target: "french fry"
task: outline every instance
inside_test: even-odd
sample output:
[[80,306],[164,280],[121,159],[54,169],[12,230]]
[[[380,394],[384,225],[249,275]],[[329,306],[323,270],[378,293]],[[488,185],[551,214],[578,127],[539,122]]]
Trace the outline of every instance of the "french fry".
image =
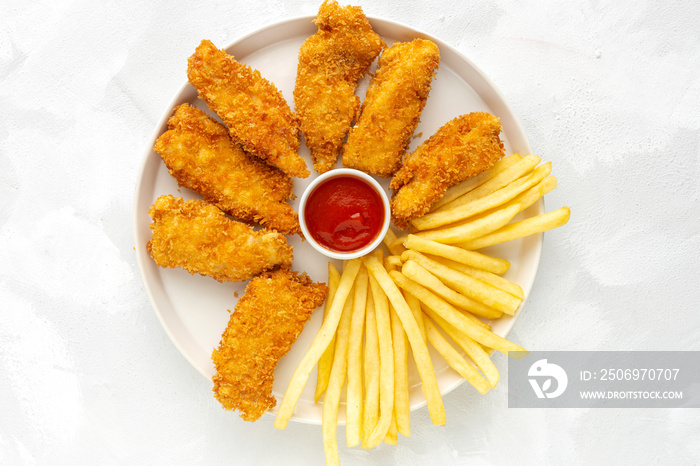
[[392,254],[396,255],[400,255],[405,249],[401,243],[397,241],[397,236],[395,232],[390,228],[389,228],[383,239],[383,242],[387,247]]
[[390,315],[389,302],[385,293],[377,281],[373,273],[369,278],[370,286],[374,300],[380,360],[379,413],[379,419],[367,442],[367,447],[372,448],[380,444],[385,437],[390,425],[394,406],[395,379],[391,319]]
[[570,208],[566,206],[554,211],[533,217],[507,225],[493,232],[480,237],[460,244],[460,246],[470,250],[483,248],[546,231],[562,226],[567,223],[570,217]]
[[536,185],[551,173],[552,165],[550,161],[539,166],[532,172],[483,197],[477,198],[468,203],[456,207],[448,210],[442,210],[438,212],[430,213],[415,219],[411,222],[414,227],[419,230],[424,230],[433,229],[457,222],[498,207],[502,205]]
[[447,259],[440,257],[428,257],[442,264],[480,280],[508,293],[521,300],[524,299],[524,293],[521,287],[515,283],[501,276],[472,267]]
[[398,445],[397,424],[396,416],[394,414],[391,419],[390,425],[384,440],[386,444],[394,445]]
[[350,327],[348,350],[346,407],[346,441],[349,448],[360,444],[362,433],[363,393],[362,362],[362,346],[365,323],[365,315],[367,307],[368,281],[368,274],[364,265],[358,273],[355,282],[352,317]]
[[324,398],[322,413],[322,435],[326,465],[340,466],[337,439],[337,427],[340,397],[346,376],[348,357],[348,349],[350,328],[353,311],[353,297],[351,293],[346,300],[336,334],[336,344],[331,372],[327,389]]
[[480,237],[499,229],[511,221],[520,210],[520,205],[512,205],[474,218],[465,223],[441,229],[417,232],[415,235],[420,237],[442,243],[460,243]]
[[403,252],[404,250],[405,252],[405,246],[404,248],[403,243],[405,240],[406,236],[402,236],[395,239],[386,247],[388,247],[390,251],[396,251],[400,253],[399,251]]
[[379,376],[380,370],[379,351],[379,347],[376,323],[376,316],[373,296],[370,290],[368,294],[365,321],[364,377],[365,385],[365,396],[363,409],[362,436],[361,448],[367,448],[367,442],[377,423],[379,412]]
[[384,260],[385,268],[396,267],[401,267],[402,263],[400,257],[400,255],[389,255],[391,256],[387,256]]
[[397,238],[396,234],[390,226],[387,231],[383,239],[383,243],[388,247],[389,244]]
[[442,299],[425,288],[398,272],[394,271],[390,273],[391,278],[402,288],[414,295],[425,305],[457,329],[479,343],[494,349],[508,355],[509,352],[521,352],[525,351],[522,347],[474,323],[458,310]]
[[410,409],[409,396],[408,373],[408,352],[406,336],[400,321],[393,306],[390,306],[391,316],[391,325],[394,360],[394,373],[395,377],[394,386],[395,391],[394,396],[394,410],[393,421],[394,429],[406,437],[410,436]]
[[522,160],[522,156],[516,153],[505,157],[495,163],[493,167],[477,175],[449,188],[441,199],[432,206],[431,212],[439,209],[444,205],[472,190],[495,176],[514,164]]
[[511,166],[488,181],[484,183],[460,197],[442,206],[439,210],[449,210],[462,205],[467,204],[475,200],[486,196],[500,189],[529,172],[541,162],[541,158],[536,155],[528,155],[518,162]]
[[427,338],[425,333],[425,329],[423,321],[423,313],[421,309],[420,302],[416,297],[407,292],[403,292],[404,297],[417,323],[422,337],[424,342],[427,342]]
[[450,343],[445,338],[438,330],[434,324],[427,318],[425,322],[426,331],[428,340],[438,352],[454,370],[482,394],[488,393],[490,386],[486,379],[479,374],[478,370],[468,363]]
[[522,212],[536,202],[546,194],[556,188],[557,182],[557,178],[551,175],[542,180],[540,183],[514,198],[501,206],[501,209],[515,205],[519,205],[519,212]]
[[408,250],[402,254],[402,260],[407,261],[412,259],[433,274],[438,277],[447,285],[462,293],[473,300],[478,301],[494,309],[510,315],[514,315],[520,304],[521,300],[493,286],[471,276],[458,271],[444,265],[416,251]]
[[536,202],[542,197],[557,187],[557,178],[551,174],[535,186],[526,191],[504,205],[504,207],[516,204],[518,204],[521,212],[526,209]]
[[486,318],[493,319],[499,318],[503,315],[503,311],[498,311],[455,291],[444,284],[443,282],[424,267],[412,259],[405,262],[401,271],[405,276],[431,290],[454,306],[469,312]]
[[[317,402],[325,391],[327,387],[331,369],[335,344],[335,334],[318,362],[317,379],[314,401]],[[328,291],[325,302],[323,320],[327,319],[329,309],[333,301],[340,278],[340,274],[332,262],[328,262]]]
[[394,307],[405,331],[412,350],[417,369],[422,382],[422,389],[426,399],[430,416],[433,423],[437,425],[444,425],[446,421],[444,406],[429,352],[416,321],[401,292],[377,258],[372,256],[365,256],[364,262],[371,276],[374,276]]
[[476,342],[456,329],[436,313],[426,306],[423,306],[426,312],[465,352],[472,360],[481,371],[489,382],[492,388],[496,387],[500,379],[500,374],[488,354],[481,345]]
[[508,261],[500,258],[492,257],[473,251],[466,250],[460,247],[444,244],[411,234],[405,238],[404,245],[406,248],[433,255],[447,258],[452,260],[497,274],[501,274],[506,272],[511,265]]
[[273,426],[278,429],[285,429],[292,415],[311,372],[335,334],[347,299],[352,290],[354,282],[362,261],[358,259],[352,259],[347,262],[340,279],[337,290],[326,319],[312,342],[311,346],[298,365],[288,385],[278,411]]

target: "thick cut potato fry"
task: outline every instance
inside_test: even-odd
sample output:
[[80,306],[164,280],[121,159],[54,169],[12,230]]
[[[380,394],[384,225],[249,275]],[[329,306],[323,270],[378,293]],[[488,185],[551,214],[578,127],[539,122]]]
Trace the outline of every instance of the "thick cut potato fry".
[[393,280],[402,288],[414,295],[424,304],[460,331],[481,344],[502,352],[507,355],[510,352],[520,352],[525,351],[523,348],[476,324],[465,316],[461,312],[439,297],[425,288],[398,272],[394,271],[390,275]]
[[362,427],[362,437],[361,448],[367,448],[367,442],[377,423],[379,412],[379,376],[380,372],[379,347],[376,323],[376,318],[374,300],[371,292],[368,293],[365,323],[364,377],[365,383],[365,394]]
[[486,196],[516,180],[529,172],[541,162],[541,158],[536,155],[529,155],[481,185],[462,196],[442,206],[439,210],[449,210],[462,205],[467,204],[475,200]]
[[480,280],[508,293],[522,301],[524,298],[524,292],[519,285],[503,277],[463,264],[442,257],[426,256],[442,264]]
[[431,273],[441,279],[445,284],[462,293],[472,299],[480,302],[494,309],[510,315],[514,315],[520,305],[521,300],[491,285],[473,277],[446,266],[416,251],[409,250],[402,254],[402,260],[407,261],[412,259],[426,269]]
[[400,257],[400,255],[390,255],[392,256],[387,256],[384,261],[385,265],[386,268],[393,267],[400,267],[402,263]]
[[406,237],[404,244],[406,248],[433,255],[443,257],[468,265],[497,274],[501,274],[506,272],[511,265],[508,261],[500,258],[492,257],[473,251],[466,250],[459,247],[440,243],[411,234]]
[[407,437],[410,436],[410,409],[409,396],[408,373],[408,352],[406,336],[400,321],[393,306],[390,306],[391,316],[391,324],[394,360],[394,372],[395,376],[394,387],[395,391],[394,398],[394,416],[392,422],[398,432]]
[[403,244],[406,238],[406,236],[402,236],[395,239],[390,243],[386,246],[391,250],[389,251],[399,251],[404,252],[406,248],[405,248]]
[[367,447],[372,448],[380,444],[385,437],[390,426],[394,404],[395,380],[393,346],[389,300],[377,281],[375,275],[369,277],[370,286],[374,300],[378,340],[379,344],[380,366],[379,417],[377,424],[367,441]]
[[465,352],[472,360],[481,371],[489,382],[492,388],[496,387],[500,379],[500,374],[488,354],[481,345],[456,329],[436,313],[426,306],[423,306],[426,312]]
[[444,284],[441,280],[431,273],[424,267],[413,260],[409,260],[404,263],[401,272],[412,280],[431,290],[453,305],[468,312],[485,318],[494,319],[499,318],[503,315],[503,311],[498,311],[455,291]]
[[397,237],[396,233],[395,233],[391,227],[389,227],[383,239],[383,243],[388,246],[388,244],[395,240]]
[[365,316],[367,305],[368,283],[368,273],[363,266],[356,277],[353,301],[353,309],[350,330],[348,349],[347,378],[346,413],[346,441],[349,448],[360,444],[362,432],[363,381],[362,374],[362,346],[365,323]]
[[384,439],[384,443],[392,445],[398,445],[398,439],[397,422],[395,414],[392,417],[389,429]]
[[439,209],[446,204],[474,189],[516,163],[522,160],[522,156],[516,153],[503,158],[494,164],[494,166],[473,177],[466,180],[457,185],[450,187],[442,198],[432,206],[430,211],[433,212]]
[[[315,389],[314,401],[317,402],[325,391],[327,387],[331,369],[335,344],[335,336],[334,336],[318,362],[316,391]],[[330,261],[328,264],[328,285],[329,289],[324,307],[323,321],[327,319],[329,309],[333,301],[338,284],[340,280],[340,274],[335,266]]]
[[444,425],[446,422],[445,409],[428,349],[412,312],[398,287],[393,281],[380,262],[374,256],[365,256],[364,263],[371,275],[375,277],[394,307],[405,331],[412,350],[417,369],[422,382],[422,390],[426,399],[430,416],[433,423],[437,425]]
[[431,213],[415,219],[411,222],[414,227],[419,230],[423,230],[434,229],[460,221],[503,205],[517,196],[535,186],[551,173],[552,165],[550,161],[539,166],[532,172],[516,180],[486,196],[448,210],[442,210],[439,212]]
[[476,217],[465,223],[441,229],[416,232],[416,236],[442,243],[447,243],[451,244],[465,242],[483,236],[496,230],[502,227],[512,220],[520,210],[520,205],[514,205],[491,212],[481,216]]
[[459,245],[469,250],[478,249],[494,245],[546,231],[562,226],[567,223],[570,217],[570,208],[566,206],[556,210],[507,225],[493,232],[475,239],[470,240]]
[[555,176],[550,175],[536,185],[507,203],[502,207],[518,204],[521,211],[525,210],[536,202],[542,197],[557,187],[557,180]]
[[464,359],[454,347],[450,344],[429,319],[425,319],[425,323],[428,340],[438,352],[454,370],[482,394],[488,393],[490,385],[475,368]]
[[340,397],[346,377],[349,337],[353,308],[353,294],[346,300],[336,334],[336,344],[330,378],[324,399],[322,414],[322,434],[326,465],[340,466],[337,441],[337,427]]
[[416,297],[404,291],[402,293],[405,299],[415,318],[422,336],[424,342],[427,342],[427,338],[425,333],[425,329],[423,319],[423,313],[421,309],[420,302]]
[[405,249],[401,243],[397,243],[396,241],[398,238],[395,232],[390,228],[389,228],[383,240],[383,242],[387,247],[389,249],[390,253],[396,255],[400,255]]
[[295,371],[288,385],[274,422],[274,427],[278,429],[285,429],[292,415],[311,372],[335,334],[340,320],[345,303],[352,290],[356,276],[362,263],[360,259],[353,259],[346,262],[335,296],[327,317],[313,341],[309,349],[300,362]]

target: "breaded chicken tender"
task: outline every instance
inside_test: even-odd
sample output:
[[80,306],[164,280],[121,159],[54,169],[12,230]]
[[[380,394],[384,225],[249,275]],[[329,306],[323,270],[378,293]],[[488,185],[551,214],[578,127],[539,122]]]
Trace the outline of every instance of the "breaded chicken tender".
[[150,226],[153,238],[147,243],[147,250],[158,265],[167,268],[183,268],[192,274],[196,273],[214,278],[220,282],[233,282],[242,281],[279,266],[286,268],[290,267],[292,259],[292,247],[287,245],[286,238],[280,233],[268,230],[255,231],[252,227],[240,222],[231,220],[218,208],[202,200],[187,200],[169,195],[164,195],[157,199],[148,212],[153,221]]
[[298,153],[300,142],[299,122],[281,93],[271,82],[263,78],[258,71],[238,62],[223,50],[218,50],[209,40],[203,40],[189,59],[187,73],[189,81],[196,89],[199,95],[227,126],[234,141],[240,143],[245,151],[263,159],[269,164],[278,168],[289,176],[305,178],[310,174],[305,161]]
[[249,223],[255,222],[285,234],[292,234],[300,232],[298,217],[287,200],[294,196],[292,179],[277,169],[268,165],[261,160],[244,152],[239,145],[231,140],[227,128],[197,108],[183,103],[176,108],[174,114],[168,121],[168,130],[157,140],[154,150],[160,154],[170,173],[180,185],[202,195],[204,199],[238,220]]
[[360,99],[355,93],[359,81],[364,75],[385,44],[381,38],[374,32],[360,7],[350,6],[341,7],[336,0],[327,0],[321,5],[315,22],[319,30],[304,42],[300,50],[294,94],[295,110],[300,119],[302,132],[312,157],[314,168],[319,173],[326,172],[335,166],[343,143],[352,123],[360,110]]
[[438,67],[440,58],[438,47],[430,40],[416,39],[411,42],[396,43],[384,51],[380,57],[376,74],[370,82],[358,122],[352,128],[343,151],[342,162],[346,167],[357,169],[386,178],[391,177],[399,168],[423,109],[431,87],[431,82]]
[[406,228],[411,220],[427,213],[432,205],[442,197],[448,188],[489,168],[504,156],[504,147],[499,136],[501,125],[499,119],[488,113],[477,112],[459,116],[442,126],[439,130],[407,156],[402,167],[391,180],[390,189],[394,190],[391,202],[392,218],[395,225],[401,228]]
[[245,421],[255,421],[277,404],[272,392],[275,367],[280,359],[287,353],[315,309],[323,303],[327,290],[325,283],[313,283],[306,274],[298,275],[290,270],[277,270],[253,278],[246,287],[245,293],[238,302],[220,341],[219,347],[214,349],[212,356],[216,369],[213,379],[215,396],[226,410],[238,410]]

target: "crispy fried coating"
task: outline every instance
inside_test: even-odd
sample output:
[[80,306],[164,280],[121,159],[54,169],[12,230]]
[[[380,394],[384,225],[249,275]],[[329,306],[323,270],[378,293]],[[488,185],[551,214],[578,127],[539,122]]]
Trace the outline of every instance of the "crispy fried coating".
[[223,50],[217,49],[209,40],[203,40],[189,59],[187,73],[189,81],[197,90],[198,94],[228,127],[232,138],[243,146],[245,151],[263,159],[269,164],[278,168],[290,176],[306,178],[310,174],[305,161],[298,153],[300,142],[299,122],[281,93],[271,82],[263,78],[258,71],[238,62]]
[[147,250],[158,265],[167,268],[181,267],[192,274],[196,273],[213,278],[221,282],[229,281],[233,282],[245,280],[278,266],[289,268],[292,260],[292,247],[287,245],[285,236],[277,232],[263,229],[258,231],[243,223],[228,219],[222,210],[204,201],[198,200],[185,201],[181,198],[170,195],[163,195],[157,199],[148,212],[153,221],[150,226],[153,238],[147,243]]
[[256,222],[286,234],[300,233],[298,216],[286,200],[293,197],[293,182],[290,177],[259,159],[244,152],[238,144],[231,141],[227,128],[197,108],[183,103],[176,108],[174,114],[168,121],[168,130],[159,137],[154,148],[160,155],[178,184],[202,195],[204,199],[238,220],[249,223]]
[[441,198],[449,187],[473,176],[493,166],[504,154],[504,147],[499,136],[501,125],[499,119],[488,113],[477,112],[459,116],[442,126],[439,130],[407,156],[402,167],[391,180],[390,189],[394,190],[391,202],[392,216],[395,225],[401,228],[406,228],[411,220],[427,213],[432,205]]
[[382,39],[374,32],[360,7],[350,6],[341,7],[336,0],[327,0],[321,5],[315,22],[319,30],[304,42],[300,50],[294,94],[295,110],[300,119],[302,132],[312,157],[314,169],[320,173],[326,172],[335,166],[344,140],[360,108],[360,99],[355,93],[359,81],[366,73],[371,64],[385,45]]
[[246,287],[245,293],[238,302],[220,341],[219,347],[214,349],[212,356],[216,369],[213,379],[215,396],[226,410],[240,410],[240,416],[247,421],[255,421],[277,404],[272,394],[275,367],[280,359],[287,353],[315,309],[323,303],[327,290],[325,283],[313,283],[306,274],[298,275],[290,270],[277,270],[253,278]]
[[380,57],[376,74],[370,82],[358,122],[351,130],[343,151],[342,162],[345,166],[383,177],[391,177],[399,168],[423,109],[431,87],[431,82],[438,67],[440,58],[438,48],[433,42],[422,39],[416,39],[411,42],[396,43],[384,51]]

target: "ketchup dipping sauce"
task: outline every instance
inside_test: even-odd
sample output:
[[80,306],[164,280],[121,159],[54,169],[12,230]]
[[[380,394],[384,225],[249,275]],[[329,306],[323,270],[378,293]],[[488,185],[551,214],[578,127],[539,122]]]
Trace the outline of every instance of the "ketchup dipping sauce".
[[386,233],[389,223],[389,204],[386,194],[377,181],[360,171],[349,169],[336,169],[322,175],[312,182],[302,196],[300,203],[300,222],[303,233],[312,246],[327,256],[339,259],[348,259],[361,256],[378,246]]

